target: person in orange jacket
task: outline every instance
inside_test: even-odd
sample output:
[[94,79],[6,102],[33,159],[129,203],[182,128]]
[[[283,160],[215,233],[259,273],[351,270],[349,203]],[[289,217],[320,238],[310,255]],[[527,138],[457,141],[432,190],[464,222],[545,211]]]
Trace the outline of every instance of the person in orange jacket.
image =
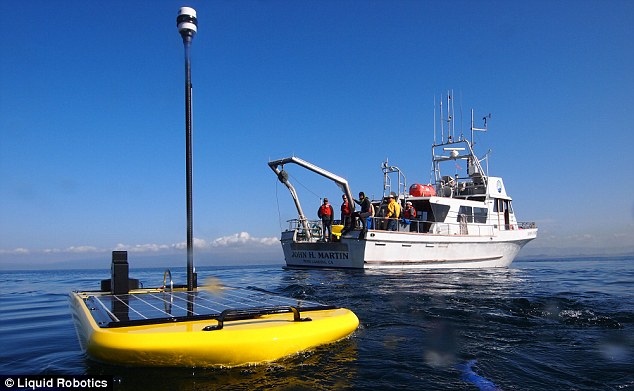
[[322,231],[322,240],[329,241],[332,234],[332,224],[334,217],[334,211],[332,207],[329,203],[327,198],[323,198],[323,203],[318,210],[318,216],[322,221],[323,230]]
[[404,222],[410,224],[410,232],[418,232],[418,221],[416,220],[417,216],[417,212],[413,206],[411,201],[407,201],[406,204],[405,211],[403,212],[403,216]]
[[351,216],[351,212],[350,205],[345,194],[342,195],[341,216],[341,224],[345,226],[343,227],[348,227],[350,224]]

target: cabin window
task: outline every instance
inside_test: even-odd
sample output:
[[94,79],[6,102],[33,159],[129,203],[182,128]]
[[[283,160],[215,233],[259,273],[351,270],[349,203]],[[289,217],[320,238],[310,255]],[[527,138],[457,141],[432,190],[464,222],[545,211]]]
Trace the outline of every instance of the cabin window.
[[466,216],[466,222],[471,223],[473,222],[473,208],[469,206],[460,206],[459,211],[458,217],[457,218],[457,222],[460,222],[465,220],[461,220],[461,216]]
[[494,205],[493,212],[505,212],[507,211],[512,214],[513,212],[512,205],[510,200],[499,199],[495,199],[494,201]]
[[450,207],[447,205],[435,204],[431,204],[433,217],[432,215],[433,221],[431,218],[430,221],[440,222],[444,222],[449,211]]
[[475,223],[480,223],[485,224],[487,220],[488,210],[485,208],[480,208],[476,207],[475,209],[474,207],[474,219]]

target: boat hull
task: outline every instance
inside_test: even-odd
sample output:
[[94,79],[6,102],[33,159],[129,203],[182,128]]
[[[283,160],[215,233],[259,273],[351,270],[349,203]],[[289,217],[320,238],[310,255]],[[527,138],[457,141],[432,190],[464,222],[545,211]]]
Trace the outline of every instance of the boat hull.
[[294,321],[292,314],[286,313],[267,314],[251,318],[226,322],[220,330],[204,330],[217,324],[216,320],[207,319],[149,324],[109,328],[105,328],[96,321],[92,312],[96,310],[86,305],[86,293],[73,292],[70,296],[70,302],[81,347],[89,357],[95,360],[119,365],[134,366],[189,367],[235,366],[268,362],[344,338],[357,328],[359,321],[355,314],[345,308],[337,308],[302,312],[302,317],[309,317],[311,321]]
[[360,269],[369,268],[402,269],[463,268],[483,268],[508,267],[524,245],[535,238],[537,229],[527,229],[500,232],[494,236],[446,235],[423,234],[375,230],[370,230],[363,238],[359,239],[359,231],[353,231],[342,236],[339,242],[309,242],[293,241],[293,232],[289,231],[282,234],[282,245],[287,267],[318,268],[341,268]]

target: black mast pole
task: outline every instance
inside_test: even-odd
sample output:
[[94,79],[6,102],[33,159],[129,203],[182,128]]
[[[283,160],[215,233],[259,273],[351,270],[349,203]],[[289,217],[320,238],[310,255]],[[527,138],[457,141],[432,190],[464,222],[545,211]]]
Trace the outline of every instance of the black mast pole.
[[193,260],[193,203],[192,192],[193,184],[192,143],[192,89],[190,59],[190,49],[193,38],[197,31],[197,23],[196,12],[193,8],[187,7],[181,7],[177,19],[177,24],[179,32],[183,40],[185,51],[185,88],[186,134],[186,168],[187,226],[187,290],[191,291],[196,288],[197,284],[194,271]]

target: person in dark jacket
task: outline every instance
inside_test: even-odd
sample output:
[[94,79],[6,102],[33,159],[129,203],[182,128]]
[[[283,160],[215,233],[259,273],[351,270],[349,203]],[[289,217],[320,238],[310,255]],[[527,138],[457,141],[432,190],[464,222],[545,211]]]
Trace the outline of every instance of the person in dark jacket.
[[[362,237],[367,231],[367,229],[371,227],[372,222],[370,221],[368,225],[368,217],[372,217],[374,215],[374,211],[370,199],[365,196],[364,192],[359,192],[359,200],[353,200],[357,203],[360,204],[361,208],[360,212],[356,213],[355,211],[355,217],[358,217],[361,221],[362,226],[363,230],[359,237]],[[370,225],[370,227],[367,226]]]

